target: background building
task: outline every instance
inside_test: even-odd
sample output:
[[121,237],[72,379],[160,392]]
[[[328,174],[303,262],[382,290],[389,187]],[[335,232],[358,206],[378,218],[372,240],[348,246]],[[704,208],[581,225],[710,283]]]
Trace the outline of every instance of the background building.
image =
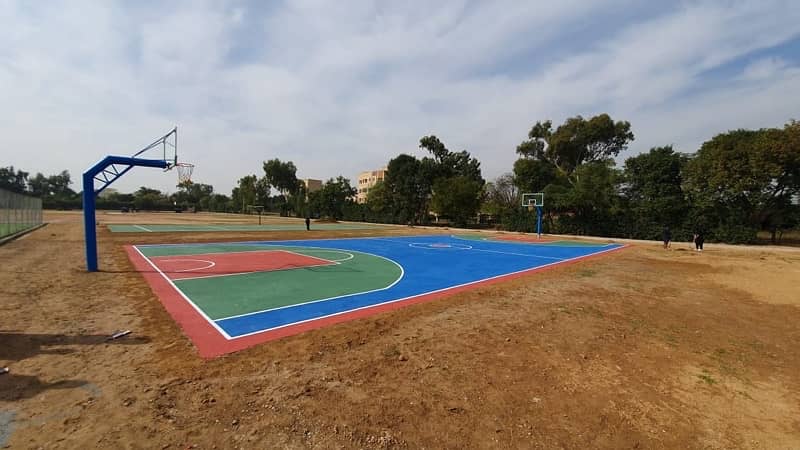
[[356,197],[357,203],[365,203],[366,201],[369,190],[379,182],[384,180],[387,168],[383,168],[378,170],[372,171],[361,172],[358,177],[357,193]]
[[305,187],[307,194],[313,192],[318,191],[322,189],[322,181],[315,179],[303,179],[301,180]]

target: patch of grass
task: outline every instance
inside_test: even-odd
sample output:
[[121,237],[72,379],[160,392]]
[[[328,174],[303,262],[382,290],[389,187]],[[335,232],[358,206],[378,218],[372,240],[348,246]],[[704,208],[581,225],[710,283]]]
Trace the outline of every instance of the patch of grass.
[[594,270],[588,269],[582,269],[577,272],[577,276],[582,277],[592,277],[596,275],[598,273]]
[[391,345],[383,350],[383,356],[387,357],[388,358],[395,358],[399,357],[401,353],[399,349],[396,345]]
[[716,381],[708,372],[704,371],[705,372],[696,376],[701,380],[705,382],[709,385],[713,385],[717,383],[717,379]]

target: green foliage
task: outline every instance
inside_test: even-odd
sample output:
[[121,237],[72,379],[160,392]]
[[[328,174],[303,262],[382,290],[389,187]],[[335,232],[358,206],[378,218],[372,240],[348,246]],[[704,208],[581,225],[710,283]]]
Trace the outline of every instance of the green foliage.
[[462,175],[448,178],[438,178],[433,185],[433,194],[431,202],[432,209],[441,215],[448,218],[457,226],[466,226],[468,219],[475,218],[480,208],[482,197],[482,184],[478,181]]
[[297,192],[299,183],[296,174],[297,169],[293,162],[289,161],[285,163],[276,158],[263,163],[263,169],[265,174],[264,178],[267,184],[284,194],[296,194]]
[[499,217],[504,216],[507,212],[520,207],[520,197],[518,188],[515,184],[514,175],[509,172],[500,176],[492,182],[488,183],[484,186],[484,197],[485,201],[481,211]]
[[580,165],[575,171],[575,183],[572,188],[560,194],[555,194],[556,207],[564,212],[558,216],[558,229],[562,232],[567,231],[571,233],[578,234],[609,235],[616,231],[616,222],[617,188],[620,178],[619,172],[613,168],[613,161],[598,161]]
[[420,147],[429,151],[434,157],[431,165],[432,179],[456,177],[457,176],[468,178],[477,182],[483,185],[484,181],[481,174],[480,163],[476,158],[472,158],[468,151],[454,152],[449,151],[439,139],[435,135],[420,138]]
[[345,205],[349,203],[354,203],[352,199],[356,194],[356,189],[351,186],[349,180],[339,175],[336,179],[331,178],[323,185],[321,190],[314,192],[309,195],[309,202],[311,211],[315,212],[322,216],[335,220],[341,219],[344,215]]
[[172,200],[175,204],[183,206],[185,209],[194,208],[194,210],[209,210],[209,200],[213,193],[213,186],[207,184],[191,182],[187,182],[178,184],[178,192],[172,195]]
[[522,142],[517,148],[517,153],[525,157],[549,162],[555,166],[562,175],[570,176],[581,164],[599,161],[617,156],[619,152],[626,149],[629,142],[633,140],[634,136],[630,129],[630,123],[621,121],[614,122],[608,114],[601,114],[586,120],[580,116],[573,117],[566,120],[564,124],[553,130],[551,121],[538,122],[533,126],[528,134],[528,140]]
[[[480,207],[480,200],[485,182],[481,175],[480,162],[465,151],[451,153],[435,135],[420,138],[420,148],[426,149],[432,156],[419,159],[407,154],[401,154],[389,162],[384,183],[370,191],[367,204],[371,216],[397,223],[413,224],[427,222],[431,206],[438,213],[464,225],[468,217],[475,217]],[[450,180],[449,184],[443,180]]]
[[230,210],[231,206],[231,199],[226,195],[216,193],[218,194],[212,194],[207,200],[207,206],[204,206],[204,208],[210,211],[217,212],[226,212]]
[[371,221],[384,222],[392,222],[394,218],[392,210],[392,198],[387,192],[387,186],[384,181],[379,181],[370,189],[367,195],[366,206],[364,213],[366,219]]
[[234,209],[241,213],[245,213],[247,210],[247,206],[256,204],[257,196],[257,184],[258,180],[255,175],[249,175],[238,179],[238,186],[233,189],[232,194],[232,200]]
[[791,122],[782,129],[736,130],[721,134],[704,143],[687,167],[686,186],[687,193],[694,206],[711,223],[714,237],[731,242],[747,242],[755,240],[757,231],[763,229],[778,230],[790,224],[793,199],[800,193],[800,126],[795,122]]
[[134,207],[138,210],[166,210],[171,208],[172,204],[166,196],[161,191],[141,186],[133,195],[133,201]]
[[[684,226],[689,208],[689,204],[682,189],[684,169],[688,161],[688,157],[674,151],[671,146],[652,148],[649,152],[626,159],[624,166],[624,187],[622,191],[626,205],[628,221],[626,235],[631,238],[652,239],[659,239],[663,227],[668,226],[672,229],[674,234]],[[678,231],[677,234],[685,235],[691,233]]]
[[26,193],[26,185],[28,181],[28,173],[21,170],[15,170],[13,166],[9,166],[7,167],[0,167],[0,188],[10,191],[20,193]]
[[402,154],[390,161],[387,167],[387,173],[384,181],[383,196],[381,203],[391,211],[393,221],[401,223],[419,223],[427,213],[428,200],[431,190],[431,179],[429,175],[433,168],[430,164],[426,164],[412,156],[406,154]]
[[523,193],[527,193],[542,192],[546,186],[553,184],[563,184],[564,178],[560,177],[555,166],[549,161],[525,158],[520,158],[514,164],[514,178],[517,185]]

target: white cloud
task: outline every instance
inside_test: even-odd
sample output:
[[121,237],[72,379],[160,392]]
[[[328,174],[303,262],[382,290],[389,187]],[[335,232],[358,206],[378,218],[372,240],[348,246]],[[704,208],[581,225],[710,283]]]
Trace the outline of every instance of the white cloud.
[[[608,112],[616,119],[631,120],[637,139],[627,155],[672,142],[689,152],[715,133],[738,127],[778,126],[793,115],[793,97],[786,92],[800,92],[800,76],[787,55],[765,56],[730,77],[709,74],[715,69],[747,58],[755,51],[769,49],[800,36],[800,9],[785,1],[687,2],[665,11],[638,14],[627,20],[610,20],[639,5],[632,0],[537,2],[374,2],[365,0],[346,3],[303,1],[265,8],[225,2],[172,4],[154,9],[128,3],[44,4],[24,2],[0,2],[0,56],[0,164],[52,174],[67,167],[77,181],[82,171],[106,154],[130,154],[178,123],[182,157],[197,164],[194,178],[228,194],[239,176],[261,172],[261,161],[275,157],[294,160],[302,177],[327,178],[382,166],[399,152],[416,152],[419,137],[436,133],[452,150],[467,149],[481,160],[487,179],[511,169],[515,149],[535,120]],[[125,192],[145,184],[174,191],[174,176],[141,168],[121,179],[115,187]],[[246,49],[247,57],[237,56],[236,49]]]
[[753,81],[767,79],[779,74],[790,64],[785,59],[778,57],[769,57],[754,61],[745,67],[741,74],[741,78],[746,81]]

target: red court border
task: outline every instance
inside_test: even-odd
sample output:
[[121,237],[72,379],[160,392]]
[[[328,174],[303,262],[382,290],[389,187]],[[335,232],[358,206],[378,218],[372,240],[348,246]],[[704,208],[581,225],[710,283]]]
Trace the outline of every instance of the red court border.
[[430,301],[491,284],[518,278],[557,267],[565,266],[628,248],[628,244],[622,244],[620,247],[548,265],[446,289],[434,293],[422,294],[402,300],[377,305],[318,319],[311,320],[257,333],[240,338],[228,338],[224,336],[179,293],[174,286],[158,272],[133,245],[126,245],[125,249],[132,263],[143,276],[167,311],[180,326],[196,347],[200,356],[207,359],[238,351],[265,342],[270,341],[335,324],[362,318],[411,305]]

